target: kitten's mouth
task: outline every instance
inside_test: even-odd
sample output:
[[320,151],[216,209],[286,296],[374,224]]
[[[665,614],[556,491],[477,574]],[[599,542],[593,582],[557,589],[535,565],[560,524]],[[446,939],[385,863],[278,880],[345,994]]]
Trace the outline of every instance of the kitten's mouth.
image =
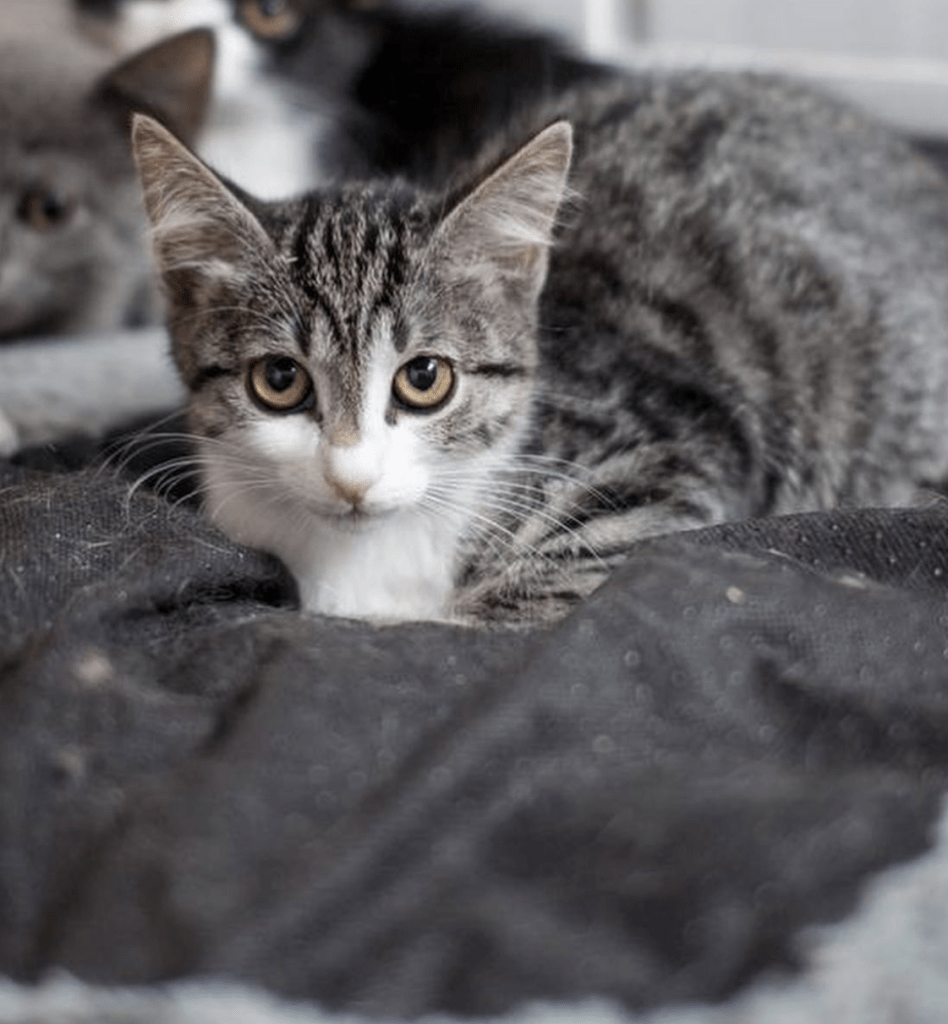
[[389,520],[398,513],[399,508],[379,509],[368,510],[356,506],[352,506],[344,510],[328,510],[324,508],[315,510],[320,517],[329,521],[334,525],[348,532],[359,532],[368,531]]

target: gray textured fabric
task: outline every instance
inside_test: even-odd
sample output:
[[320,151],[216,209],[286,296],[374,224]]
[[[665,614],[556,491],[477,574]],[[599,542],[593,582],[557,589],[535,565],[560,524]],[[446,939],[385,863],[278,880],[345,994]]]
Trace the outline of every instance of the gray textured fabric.
[[175,508],[101,471],[49,474],[8,467],[0,474],[4,585],[0,599],[0,972],[25,982],[59,966],[92,983],[138,985],[208,975],[246,982],[329,1009],[387,1016],[510,1013],[531,1003],[604,997],[633,1011],[732,996],[769,970],[795,968],[801,929],[850,915],[863,886],[880,870],[924,852],[941,802],[948,749],[948,504],[891,512],[861,511],[763,521],[653,541],[571,617],[548,631],[515,637],[425,625],[382,628],[298,614],[291,582],[274,561],[230,545],[186,507]]

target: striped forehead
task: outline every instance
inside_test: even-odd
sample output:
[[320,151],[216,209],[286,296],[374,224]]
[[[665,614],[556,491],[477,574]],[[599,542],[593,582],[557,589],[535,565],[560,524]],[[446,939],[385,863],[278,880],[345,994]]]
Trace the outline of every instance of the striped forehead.
[[411,255],[406,224],[392,211],[377,203],[347,197],[317,207],[302,221],[293,243],[292,264],[297,283],[312,314],[313,337],[301,339],[306,355],[313,340],[329,349],[326,355],[339,354],[361,364],[381,321],[391,323],[400,300],[400,290],[407,279]]

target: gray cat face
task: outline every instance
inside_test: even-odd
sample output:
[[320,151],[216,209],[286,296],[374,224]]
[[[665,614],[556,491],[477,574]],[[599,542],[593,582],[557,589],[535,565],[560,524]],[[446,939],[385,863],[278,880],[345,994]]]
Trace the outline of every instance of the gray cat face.
[[11,41],[0,55],[0,282],[0,338],[106,329],[153,318],[158,309],[143,238],[145,224],[127,133],[131,109],[152,109],[187,133],[195,132],[206,108],[214,48],[208,34],[187,33],[143,52],[102,75],[85,52],[64,46],[44,49],[39,41]]
[[546,130],[456,203],[391,187],[354,187],[265,206],[240,199],[155,122],[138,119],[134,140],[167,293],[175,359],[192,392],[190,421],[203,440],[203,467],[209,511],[237,539],[277,552],[291,565],[321,557],[312,551],[354,531],[371,532],[427,517],[448,528],[450,550],[503,459],[516,447],[527,424],[536,359],[535,317],[554,217],[563,193],[570,152],[570,127],[561,123]]
[[57,146],[47,147],[6,146],[0,161],[0,336],[11,337],[42,333],[61,333],[120,325],[124,320],[147,317],[151,290],[145,286],[146,261],[143,252],[139,207],[129,167],[125,176],[112,176],[95,160]]

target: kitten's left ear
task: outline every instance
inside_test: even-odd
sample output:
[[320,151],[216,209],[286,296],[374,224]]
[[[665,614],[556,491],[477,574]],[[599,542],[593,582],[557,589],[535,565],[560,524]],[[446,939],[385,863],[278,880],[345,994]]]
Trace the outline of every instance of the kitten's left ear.
[[559,121],[541,131],[480,184],[453,209],[439,227],[437,235],[449,248],[450,259],[462,261],[467,267],[483,267],[524,288],[531,298],[535,298],[544,284],[550,246],[557,215],[567,192],[567,181],[572,153],[572,128],[568,121]]
[[215,41],[213,33],[207,29],[195,29],[171,36],[131,56],[107,73],[98,84],[94,94],[94,100],[114,110],[126,129],[134,113],[150,114],[165,124],[189,145],[193,143],[205,121],[210,103],[215,62]]
[[154,228],[153,237],[155,252],[167,284],[173,288],[173,278],[178,271],[196,273],[206,278],[224,279],[238,277],[274,252],[274,244],[259,221],[230,188],[192,152],[157,121],[144,115],[136,115],[133,120],[132,143],[143,191],[146,210]]

